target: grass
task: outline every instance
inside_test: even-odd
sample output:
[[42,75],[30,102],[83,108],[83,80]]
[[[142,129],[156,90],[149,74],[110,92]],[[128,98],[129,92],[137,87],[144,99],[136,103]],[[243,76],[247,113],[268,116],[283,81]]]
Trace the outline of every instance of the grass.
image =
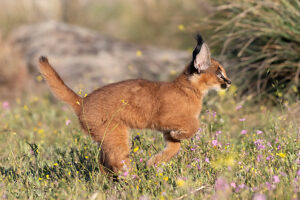
[[299,97],[300,61],[300,20],[300,4],[298,0],[272,0],[260,1],[236,0],[234,1],[213,1],[218,2],[214,12],[206,23],[206,28],[213,32],[210,43],[215,49],[219,49],[218,54],[226,55],[227,58],[232,58],[237,62],[231,66],[236,82],[240,87],[240,94],[253,94],[259,97],[267,97],[266,99],[261,98],[258,100],[273,100],[275,103],[277,98],[283,96],[287,99],[293,97]]
[[144,130],[132,130],[132,138],[131,165],[134,169],[134,173],[120,175],[120,182],[113,182],[111,178],[105,176],[99,172],[98,161],[98,145],[93,142],[89,136],[84,135],[80,129],[75,116],[64,104],[52,101],[49,95],[41,96],[33,96],[22,101],[18,98],[14,107],[2,101],[0,128],[1,135],[0,142],[1,147],[0,164],[0,194],[3,198],[14,199],[113,199],[174,199],[182,197],[189,199],[225,198],[242,199],[249,199],[258,194],[263,194],[272,199],[299,199],[300,173],[299,169],[300,161],[300,145],[299,141],[300,129],[299,117],[291,114],[295,105],[290,105],[286,102],[281,108],[272,109],[262,106],[253,107],[248,106],[247,100],[242,102],[235,100],[235,91],[234,87],[228,93],[221,92],[217,95],[219,101],[211,101],[208,96],[199,120],[201,129],[192,139],[183,141],[181,152],[170,162],[151,168],[146,168],[146,162],[150,157],[163,148],[162,135],[156,131]]
[[[0,161],[0,196],[5,199],[145,199],[250,199],[261,194],[268,199],[300,199],[300,129],[299,102],[295,98],[288,102],[285,94],[295,93],[299,91],[297,75],[299,67],[299,45],[293,45],[299,43],[299,13],[293,11],[293,6],[299,6],[297,1],[276,0],[273,8],[268,7],[271,1],[249,1],[241,0],[228,6],[218,7],[216,19],[221,20],[211,24],[214,28],[219,27],[211,39],[224,47],[223,52],[228,57],[235,55],[240,59],[236,69],[246,69],[233,80],[239,84],[239,88],[232,86],[227,93],[221,92],[206,98],[199,120],[200,131],[191,139],[184,141],[180,152],[172,161],[152,168],[146,168],[146,161],[153,155],[164,148],[162,135],[156,131],[146,130],[132,130],[132,138],[131,165],[134,169],[132,173],[120,175],[120,181],[116,182],[100,173],[98,165],[98,145],[80,130],[76,117],[65,105],[54,100],[50,94],[38,96],[30,95],[22,100],[17,99],[14,106],[5,101],[0,103],[0,144],[1,148]],[[70,6],[64,5],[70,15],[59,16],[58,10],[51,16],[35,7],[35,11],[22,4],[2,4],[3,10],[0,15],[0,31],[6,38],[12,29],[22,24],[52,18],[92,28],[120,38],[145,44],[156,44],[184,48],[193,45],[185,41],[186,34],[196,29],[195,18],[203,16],[198,10],[199,2],[195,0],[184,4],[180,0],[163,2],[158,1],[148,4],[136,0],[133,7],[129,3],[104,4],[91,0],[84,7],[80,7],[77,1]],[[260,80],[262,84],[265,77],[258,72],[262,71],[275,78],[277,74],[288,73],[291,83],[272,82],[270,91],[278,103],[277,107],[268,107],[252,103],[258,88],[246,81]],[[256,89],[240,100],[237,95],[245,92],[245,85]],[[240,15],[244,10],[249,8],[249,12]],[[7,71],[9,77],[13,71]],[[287,87],[292,89],[285,93]],[[234,20],[228,21],[228,17]]]

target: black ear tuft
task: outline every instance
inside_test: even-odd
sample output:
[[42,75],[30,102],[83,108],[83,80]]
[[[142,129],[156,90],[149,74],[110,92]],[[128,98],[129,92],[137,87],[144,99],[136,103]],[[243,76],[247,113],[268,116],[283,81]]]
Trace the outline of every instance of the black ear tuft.
[[196,41],[197,39],[197,43],[199,46],[203,46],[201,45],[205,42],[204,41],[200,33],[198,33],[195,37]]
[[193,51],[193,63],[195,59],[198,53],[199,53],[204,42],[204,41],[200,33],[198,33],[195,37],[195,38],[197,41],[197,45]]
[[202,37],[199,32],[195,37],[196,41],[197,39],[197,44],[194,50],[193,51],[193,57],[192,61],[189,65],[185,73],[188,75],[191,75],[195,73],[199,73],[199,72],[194,65],[194,60],[195,62],[196,57],[199,53],[204,42]]

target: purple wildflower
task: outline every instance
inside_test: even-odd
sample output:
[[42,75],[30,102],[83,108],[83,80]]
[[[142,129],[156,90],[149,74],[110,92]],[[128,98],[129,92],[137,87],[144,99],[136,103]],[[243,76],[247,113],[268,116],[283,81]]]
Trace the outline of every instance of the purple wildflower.
[[242,118],[238,120],[242,122],[245,121],[247,120],[245,118]]
[[128,176],[129,172],[127,171],[126,171],[121,175],[125,177]]
[[279,144],[277,147],[277,150],[280,150],[281,148],[281,146]]
[[66,123],[65,123],[67,127],[71,122],[71,120],[66,120]]
[[227,182],[224,178],[218,178],[215,183],[215,190],[218,191],[224,191],[230,188],[229,187],[229,186]]
[[67,111],[69,109],[67,108],[69,107],[65,106],[60,107],[63,109],[61,110]]
[[264,194],[260,194],[256,193],[253,198],[253,200],[267,200],[266,196]]
[[223,132],[219,130],[220,131],[216,131],[216,134],[217,136],[221,134]]
[[273,188],[271,183],[267,182],[265,183],[267,188],[269,189],[267,190],[272,190]]
[[257,156],[257,161],[260,162],[261,162],[263,156],[260,154]]
[[208,157],[206,157],[205,160],[205,162],[210,163],[210,161]]
[[263,133],[261,130],[257,130],[256,133],[258,135],[259,135]]
[[297,176],[300,176],[300,168],[297,172]]
[[140,195],[139,200],[148,200],[151,199],[147,196],[141,196]]
[[273,182],[275,183],[279,183],[280,181],[279,177],[277,176],[273,176]]
[[259,140],[254,141],[254,144],[257,146],[258,150],[262,150],[265,149],[265,145],[263,143],[265,142],[261,139],[257,139]]
[[288,175],[284,172],[280,172],[280,174],[284,177],[286,177]]
[[267,142],[267,144],[269,147],[273,147],[272,146],[270,142]]
[[200,165],[197,165],[197,168],[200,172],[201,168]]
[[241,131],[242,136],[243,135],[247,134],[247,129],[246,131],[245,129]]
[[230,185],[231,187],[235,189],[237,187],[235,182],[231,182]]
[[212,115],[215,119],[217,113],[214,111],[213,110]]
[[242,107],[242,105],[238,105],[237,107],[236,105],[236,110],[240,110]]
[[245,187],[247,186],[243,183],[238,186],[241,190],[242,189],[247,188]]
[[218,145],[218,141],[216,140],[212,140],[212,144],[213,146],[217,146]]
[[262,139],[257,139],[259,140],[254,141],[255,146],[256,145],[260,145],[263,141]]
[[267,157],[266,160],[268,160],[268,161],[272,159],[273,159],[273,155],[272,157],[271,155]]
[[136,179],[137,177],[138,176],[134,174],[133,176],[132,174],[132,179]]
[[4,109],[9,109],[10,105],[9,107],[9,102],[5,101],[2,103],[3,110]]
[[157,173],[163,173],[163,169],[159,167],[158,169],[157,167]]

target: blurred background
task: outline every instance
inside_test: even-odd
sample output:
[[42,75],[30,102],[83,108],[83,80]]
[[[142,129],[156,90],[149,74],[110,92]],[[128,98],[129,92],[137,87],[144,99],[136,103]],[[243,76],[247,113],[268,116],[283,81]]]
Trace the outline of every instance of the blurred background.
[[191,53],[195,44],[193,37],[197,32],[201,32],[211,49],[213,56],[222,62],[227,69],[234,83],[232,91],[234,98],[245,99],[272,105],[285,102],[297,102],[299,98],[300,58],[300,4],[298,0],[230,0],[191,0],[187,1],[179,0],[143,0],[48,0],[1,0],[0,27],[0,83],[1,101],[13,101],[17,98],[25,98],[33,93],[40,92],[45,89],[41,83],[42,79],[37,70],[37,58],[42,54],[47,56],[69,86],[75,90],[88,92],[97,87],[109,83],[130,78],[145,78],[153,80],[166,80],[174,78],[191,58]]

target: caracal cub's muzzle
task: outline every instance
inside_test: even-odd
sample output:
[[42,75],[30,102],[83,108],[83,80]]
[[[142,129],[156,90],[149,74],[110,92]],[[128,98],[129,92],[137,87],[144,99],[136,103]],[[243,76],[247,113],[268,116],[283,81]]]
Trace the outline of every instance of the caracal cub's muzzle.
[[232,82],[231,80],[223,75],[223,73],[221,73],[217,75],[218,77],[219,78],[223,80],[224,81],[221,85],[221,88],[224,89],[229,88]]

